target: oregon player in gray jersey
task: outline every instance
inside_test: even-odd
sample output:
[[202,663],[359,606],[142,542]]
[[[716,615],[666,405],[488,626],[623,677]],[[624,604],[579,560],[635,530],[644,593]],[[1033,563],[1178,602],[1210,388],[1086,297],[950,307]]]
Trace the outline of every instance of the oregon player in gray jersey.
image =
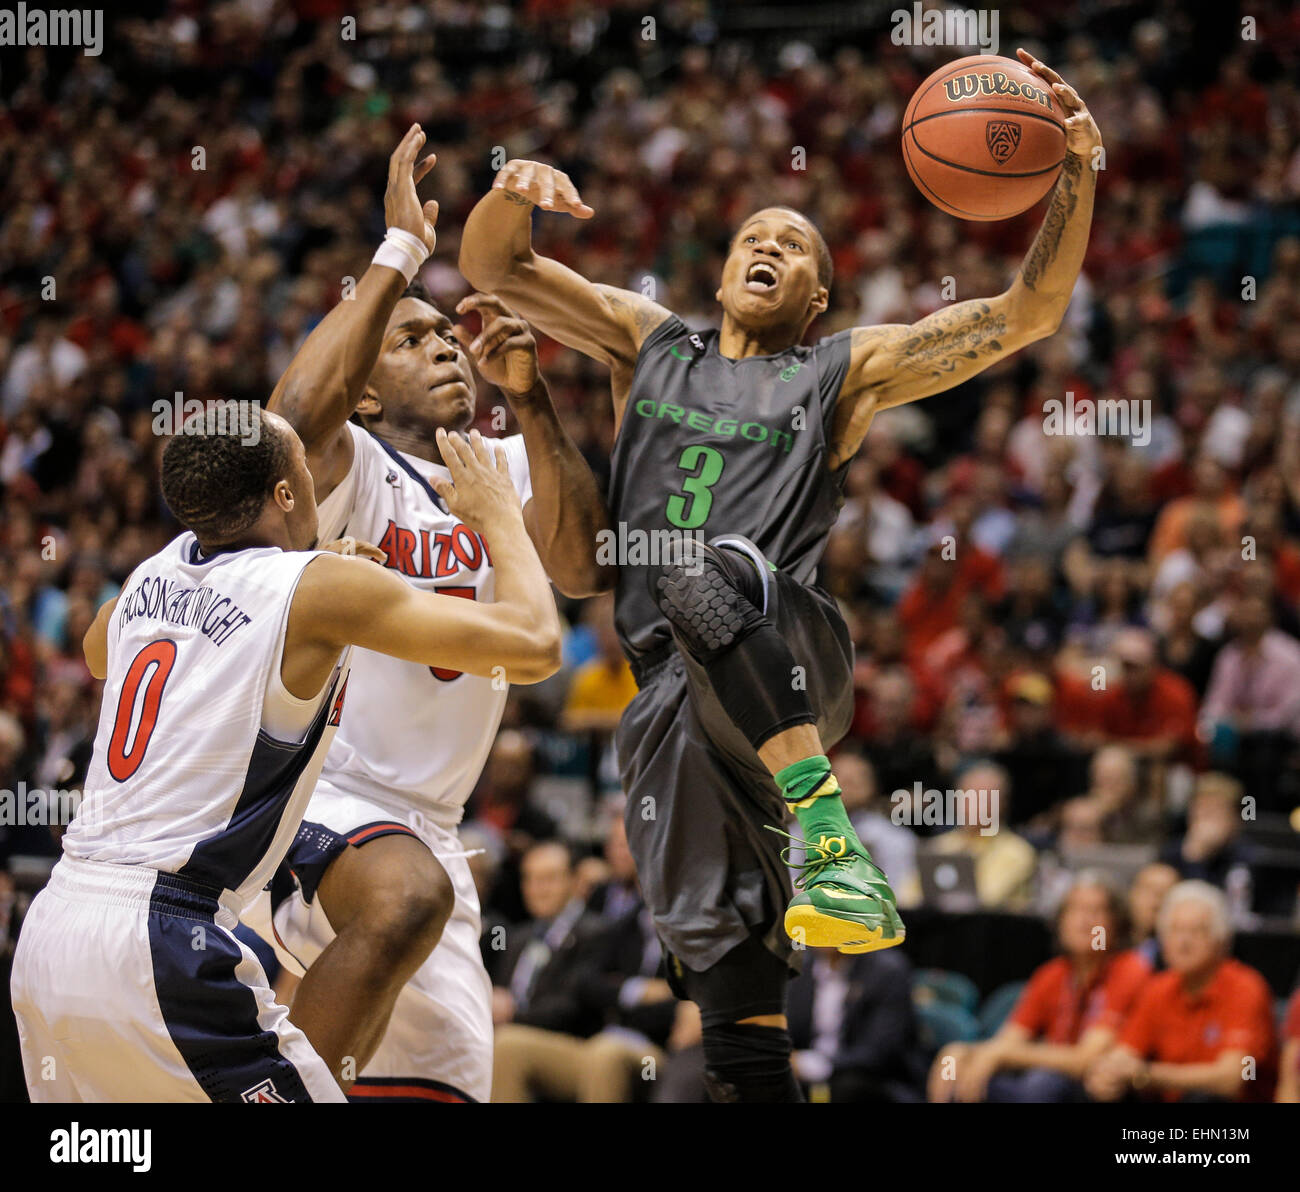
[[801,943],[859,952],[900,943],[905,933],[886,880],[852,831],[825,751],[848,726],[851,655],[847,632],[831,601],[810,582],[836,508],[844,472],[878,411],[949,389],[1059,327],[1088,244],[1100,135],[1084,103],[1056,73],[1019,50],[1067,109],[1067,154],[1042,225],[1011,287],[995,297],[957,303],[913,324],[857,328],[801,348],[807,328],[827,307],[832,263],[824,241],[807,217],[786,207],[765,208],[742,222],[731,242],[717,295],[722,308],[721,330],[695,333],[663,307],[631,291],[596,284],[531,249],[532,207],[588,218],[593,214],[566,175],[540,162],[509,161],[470,215],[463,234],[459,267],[474,287],[501,295],[537,328],[611,367],[616,431],[609,510],[629,549],[618,583],[617,619],[640,688],[617,734],[630,841],[645,897],[670,956],[670,980],[701,1007],[707,1083],[715,1100],[798,1100],[783,1009],[790,947],[779,922],[789,887],[773,828],[791,808],[805,837],[798,890],[785,908],[784,929]]

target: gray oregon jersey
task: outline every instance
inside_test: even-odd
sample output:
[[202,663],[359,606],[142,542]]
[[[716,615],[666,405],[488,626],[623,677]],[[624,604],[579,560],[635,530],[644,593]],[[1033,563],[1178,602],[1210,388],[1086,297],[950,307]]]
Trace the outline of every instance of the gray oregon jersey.
[[630,657],[639,657],[671,639],[668,624],[652,602],[646,584],[646,567],[660,561],[666,544],[689,533],[703,541],[724,533],[740,533],[755,542],[775,565],[803,584],[811,583],[842,500],[843,470],[833,475],[827,465],[832,413],[849,365],[851,331],[772,355],[733,360],[719,354],[717,330],[694,332],[672,315],[643,341],[622,422],[612,454],[609,505],[621,549],[616,594],[616,623],[622,645]]

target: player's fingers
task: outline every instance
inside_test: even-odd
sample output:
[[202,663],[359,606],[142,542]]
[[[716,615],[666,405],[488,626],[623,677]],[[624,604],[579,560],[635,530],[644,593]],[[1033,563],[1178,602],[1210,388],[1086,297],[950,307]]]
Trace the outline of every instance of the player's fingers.
[[437,160],[437,156],[435,152],[428,155],[416,165],[413,174],[414,180],[417,184],[432,170]]
[[548,170],[541,180],[539,188],[541,196],[541,201],[539,205],[548,210],[554,208],[555,190],[555,174]]
[[484,361],[516,351],[526,351],[531,349],[533,342],[531,335],[524,329],[497,344],[492,348],[481,355]]
[[507,340],[527,330],[521,320],[512,317],[496,316],[475,341],[476,345],[473,350],[480,359],[487,359]]
[[1054,70],[1038,60],[1035,60],[1031,68],[1037,74],[1046,81],[1051,84],[1064,83],[1062,77]]
[[1066,83],[1053,84],[1053,89],[1058,99],[1067,110],[1072,112],[1077,111],[1084,106],[1081,99],[1071,86]]
[[413,134],[415,125],[412,125],[407,131],[397,145],[390,156],[388,172],[388,182],[390,186],[394,183],[399,176],[404,150]]
[[590,218],[594,213],[594,209],[583,202],[577,189],[567,175],[561,175],[561,196],[563,209],[568,213],[579,218]]
[[443,427],[436,431],[436,439],[444,463],[451,474],[453,481],[458,482],[464,477],[467,467],[464,442],[460,437],[451,435]]
[[507,456],[504,448],[498,447],[494,450],[496,471],[500,474],[509,477],[509,470]]
[[440,206],[436,200],[429,200],[423,204],[423,214],[426,222],[436,227]]
[[457,304],[456,311],[460,314],[465,314],[475,310],[482,312],[487,308],[512,316],[514,313],[501,298],[494,294],[480,292],[476,292],[465,297]]
[[476,429],[470,431],[469,442],[469,447],[478,463],[491,471],[494,462],[491,451],[480,432]]

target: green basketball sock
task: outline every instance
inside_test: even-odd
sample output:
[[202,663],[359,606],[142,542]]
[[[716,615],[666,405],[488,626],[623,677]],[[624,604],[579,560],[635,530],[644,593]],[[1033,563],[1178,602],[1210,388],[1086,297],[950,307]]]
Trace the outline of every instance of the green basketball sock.
[[815,842],[823,835],[844,835],[857,844],[857,838],[844,807],[839,785],[831,769],[829,759],[824,755],[816,755],[794,763],[778,772],[775,777],[784,797],[791,806],[807,839]]

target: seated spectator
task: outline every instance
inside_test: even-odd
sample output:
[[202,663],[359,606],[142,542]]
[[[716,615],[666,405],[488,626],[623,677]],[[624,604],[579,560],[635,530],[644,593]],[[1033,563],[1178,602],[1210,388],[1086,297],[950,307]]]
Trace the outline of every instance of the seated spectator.
[[921,782],[923,789],[935,785],[939,777],[939,771],[929,739],[916,730],[912,722],[912,712],[916,697],[916,687],[904,668],[896,667],[878,674],[870,685],[870,705],[873,729],[862,742],[862,750],[875,772],[879,789],[889,799],[898,790],[912,791],[915,782]]
[[791,1057],[796,1076],[810,1101],[894,1103],[920,1101],[923,1076],[911,997],[911,964],[899,949],[849,956],[824,948],[809,951],[801,975],[790,984],[788,1013],[789,1029],[795,1049]]
[[1242,820],[1243,789],[1240,784],[1227,775],[1211,772],[1198,778],[1189,809],[1187,827],[1181,841],[1170,841],[1162,850],[1161,859],[1177,870],[1182,878],[1202,880],[1225,890],[1231,881],[1248,880],[1249,850],[1239,839]]
[[1154,637],[1146,630],[1130,629],[1116,636],[1113,650],[1122,670],[1122,681],[1098,694],[1099,727],[1104,740],[1127,744],[1138,756],[1158,760],[1171,760],[1189,755],[1196,743],[1196,694],[1186,679],[1157,663]]
[[[906,631],[909,657],[919,660],[942,635],[958,626],[962,601],[968,592],[977,591],[992,601],[1001,600],[1004,588],[1001,565],[997,558],[961,537],[957,526],[938,525],[930,533],[930,544],[912,583],[899,601],[898,614]],[[962,517],[968,524],[971,511],[964,502]]]
[[1199,610],[1197,590],[1189,581],[1174,586],[1154,607],[1153,619],[1159,630],[1159,663],[1187,679],[1199,696],[1203,696],[1208,686],[1214,663],[1221,643],[1204,635],[1197,626],[1196,615]]
[[1204,451],[1196,460],[1192,471],[1193,493],[1169,502],[1164,506],[1153,527],[1148,548],[1150,561],[1157,566],[1172,552],[1187,546],[1189,528],[1196,512],[1204,509],[1215,520],[1225,537],[1236,537],[1239,533],[1246,511],[1244,503],[1232,487],[1228,469]]
[[[981,905],[986,909],[1021,910],[1029,907],[1037,859],[1034,847],[1006,826],[1010,812],[1012,792],[1006,772],[994,763],[980,762],[967,767],[957,775],[955,789],[966,793],[964,823],[939,836],[930,847],[941,855],[964,854],[974,857],[976,886]],[[986,802],[997,818],[996,830],[988,831],[980,824],[980,807]]]
[[1156,799],[1142,793],[1139,783],[1139,771],[1133,752],[1124,745],[1107,745],[1097,750],[1090,763],[1087,795],[1095,800],[1103,811],[1103,842],[1121,844],[1152,843],[1159,838],[1162,826],[1162,811]]
[[835,752],[833,759],[835,773],[840,783],[845,808],[859,837],[869,850],[874,860],[888,875],[891,886],[902,905],[914,904],[920,895],[916,862],[917,838],[914,831],[891,818],[892,803],[879,798],[874,769],[862,754],[853,749],[841,748]]
[[572,675],[561,717],[561,727],[567,732],[612,731],[616,728],[624,710],[638,691],[630,667],[622,651],[615,628],[613,595],[605,594],[590,601],[585,612],[594,630],[597,648],[596,656],[578,667]]
[[520,892],[520,859],[535,842],[554,838],[557,832],[556,822],[530,799],[536,767],[533,745],[525,734],[514,729],[504,729],[498,733],[489,753],[484,772],[468,808],[470,822],[486,828],[504,843],[504,847],[493,891],[493,909],[500,911],[509,920],[517,920],[525,913]]
[[1128,920],[1122,900],[1101,877],[1085,873],[1077,877],[1062,901],[1056,916],[1056,934],[1062,955],[1036,969],[1008,1019],[991,1039],[978,1044],[958,1044],[942,1050],[932,1066],[929,1084],[930,1101],[1073,1102],[1086,1100],[1082,1082],[1089,1065],[1110,1046],[1151,970],[1144,956],[1128,947]]
[[1005,686],[1010,700],[1010,733],[1008,745],[997,753],[996,760],[1008,773],[1011,786],[1015,792],[1014,825],[1022,825],[1029,822],[1061,800],[1080,792],[1084,755],[1070,744],[1054,725],[1053,716],[1054,693],[1050,680],[1044,675],[1028,672],[1013,677]]
[[1300,986],[1290,998],[1281,1034],[1282,1044],[1276,1100],[1280,1103],[1300,1103]]
[[1174,867],[1162,862],[1154,862],[1142,867],[1134,878],[1129,889],[1128,907],[1134,948],[1145,957],[1154,972],[1164,967],[1157,934],[1158,916],[1165,897],[1182,879]]
[[1089,1094],[1099,1100],[1154,1096],[1170,1101],[1261,1101],[1272,1097],[1275,1053],[1272,994],[1261,973],[1230,957],[1231,925],[1223,893],[1204,882],[1188,881],[1173,888],[1162,904],[1158,928],[1162,951],[1169,969],[1150,978],[1113,1046],[1091,1066],[1084,1082]]
[[[604,850],[612,876],[609,885],[599,888],[576,923],[564,980],[541,1020],[536,1007],[517,1010],[512,1020],[497,1026],[493,1101],[524,1102],[539,1094],[551,1099],[584,1103],[632,1101],[638,1083],[654,1078],[675,1020],[677,1001],[661,975],[662,951],[650,915],[636,891],[635,874],[621,815],[610,818]],[[559,899],[558,889],[552,900],[549,873],[554,859],[542,858],[541,910],[550,910]],[[540,845],[525,860],[525,892],[538,905],[536,866],[529,883],[529,861],[539,849],[555,851],[554,846]],[[567,1019],[560,1011],[562,997],[567,1006]]]
[[1272,626],[1272,612],[1267,598],[1249,593],[1237,602],[1231,613],[1232,637],[1216,657],[1202,709],[1202,720],[1213,735],[1212,755],[1216,764],[1227,766],[1249,782],[1250,789],[1264,808],[1276,806],[1277,775],[1300,733],[1300,642]]

